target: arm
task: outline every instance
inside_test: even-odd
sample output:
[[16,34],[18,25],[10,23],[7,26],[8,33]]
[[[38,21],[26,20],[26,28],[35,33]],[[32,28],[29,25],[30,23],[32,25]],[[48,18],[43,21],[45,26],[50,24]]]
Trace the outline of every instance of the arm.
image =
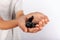
[[18,23],[17,24],[17,20],[10,20],[6,21],[1,21],[0,24],[0,29],[4,30],[9,29],[16,27]]
[[[17,21],[18,19],[11,20],[5,21],[0,17],[0,29],[4,30],[14,28],[17,26],[18,26],[18,22]],[[23,15],[23,11],[18,11],[16,14],[16,18],[18,18]]]
[[23,0],[18,0],[15,6],[15,7],[16,19],[12,20],[7,20],[9,21],[2,20],[2,18],[0,18],[1,19],[0,22],[0,29],[7,29],[16,28],[14,27],[18,26],[18,22],[17,21],[19,17],[20,19],[20,16],[24,15],[22,10],[22,6]]

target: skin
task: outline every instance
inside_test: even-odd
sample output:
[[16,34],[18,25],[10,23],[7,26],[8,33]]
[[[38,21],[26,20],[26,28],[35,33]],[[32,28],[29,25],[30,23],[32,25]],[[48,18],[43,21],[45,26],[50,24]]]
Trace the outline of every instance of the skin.
[[[21,10],[22,11],[18,11],[16,15],[16,19],[12,20],[7,20],[9,21],[4,20],[1,16],[0,19],[0,28],[1,30],[5,30],[14,28],[18,26],[18,22],[17,19],[21,16],[23,15],[23,11]],[[7,26],[7,24],[8,24],[8,25]]]
[[[5,30],[14,28],[18,26],[25,32],[34,33],[42,30],[43,29],[43,25],[44,27],[46,23],[47,24],[49,21],[48,17],[45,15],[39,12],[33,12],[26,15],[24,15],[23,10],[21,10],[17,12],[16,15],[16,19],[12,20],[5,21],[7,20],[2,19],[2,17],[0,17],[0,28],[1,30]],[[26,28],[25,24],[29,17],[31,17],[33,14],[34,18],[33,22],[38,23],[35,28]],[[7,26],[7,24],[8,24],[8,25]]]
[[[18,19],[18,24],[23,31],[26,32],[34,33],[42,30],[43,28],[49,21],[48,17],[42,13],[38,12],[31,12],[33,13],[29,13],[28,15],[21,16],[19,20]],[[26,28],[25,23],[27,19],[28,21],[28,18],[32,17],[30,16],[34,16],[33,22],[36,23],[38,23],[35,28]]]

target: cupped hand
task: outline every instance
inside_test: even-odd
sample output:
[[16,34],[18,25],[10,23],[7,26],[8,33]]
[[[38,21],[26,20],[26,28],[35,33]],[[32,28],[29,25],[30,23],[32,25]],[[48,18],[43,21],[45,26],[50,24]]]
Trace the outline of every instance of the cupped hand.
[[[21,29],[25,32],[27,32],[34,33],[42,30],[43,28],[49,21],[48,17],[42,13],[38,12],[32,12],[27,15],[21,16],[18,20],[18,24]],[[27,28],[26,26],[26,22],[32,15],[34,18],[32,22],[35,23],[37,23],[35,27],[33,28]]]

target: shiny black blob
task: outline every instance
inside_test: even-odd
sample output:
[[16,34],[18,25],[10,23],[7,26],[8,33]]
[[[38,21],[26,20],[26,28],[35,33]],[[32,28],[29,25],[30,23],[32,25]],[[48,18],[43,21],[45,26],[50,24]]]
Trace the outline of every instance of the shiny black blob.
[[36,24],[37,23],[34,23],[32,22],[34,18],[33,16],[29,18],[26,23],[26,27],[29,28],[34,28]]

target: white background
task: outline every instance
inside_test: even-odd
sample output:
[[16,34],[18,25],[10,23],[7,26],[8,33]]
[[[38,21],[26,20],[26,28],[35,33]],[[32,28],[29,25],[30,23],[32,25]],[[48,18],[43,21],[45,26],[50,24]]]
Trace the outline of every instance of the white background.
[[22,40],[60,40],[60,0],[24,0],[23,3],[23,7],[25,14],[27,14],[34,11],[38,11],[43,13],[48,16],[50,21],[43,29],[43,30],[37,33],[30,33],[32,34],[28,33],[25,33],[21,31],[21,36]]

